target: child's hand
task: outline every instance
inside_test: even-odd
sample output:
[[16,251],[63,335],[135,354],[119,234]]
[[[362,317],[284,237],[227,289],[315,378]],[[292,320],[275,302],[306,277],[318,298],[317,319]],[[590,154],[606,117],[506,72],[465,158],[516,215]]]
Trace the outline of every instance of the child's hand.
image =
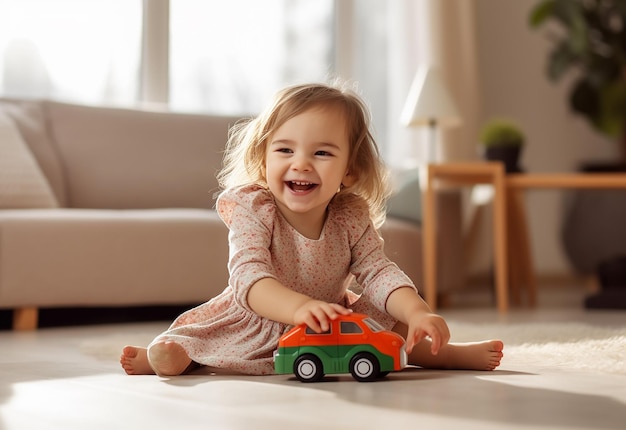
[[437,355],[441,347],[448,343],[450,336],[449,329],[444,319],[439,315],[428,312],[420,312],[415,314],[409,319],[406,349],[409,354],[414,346],[428,336],[432,340],[431,351],[432,355]]
[[309,300],[297,309],[294,315],[294,322],[296,325],[304,323],[313,330],[318,333],[327,331],[330,327],[329,322],[335,319],[340,315],[348,315],[353,311],[338,304],[315,300]]

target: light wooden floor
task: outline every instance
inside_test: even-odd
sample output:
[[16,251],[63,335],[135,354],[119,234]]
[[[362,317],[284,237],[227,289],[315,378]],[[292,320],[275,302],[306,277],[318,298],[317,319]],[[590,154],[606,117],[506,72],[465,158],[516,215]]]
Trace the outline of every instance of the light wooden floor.
[[[329,377],[325,383],[303,384],[287,376],[251,377],[232,375],[210,375],[207,371],[167,380],[151,376],[125,376],[115,358],[125,341],[148,339],[165,328],[168,321],[154,323],[115,324],[43,329],[28,333],[0,331],[0,430],[56,429],[253,429],[366,429],[403,428],[476,429],[531,428],[622,429],[626,420],[626,376],[594,374],[557,368],[545,368],[534,363],[512,366],[506,357],[497,372],[433,371],[414,369],[389,375],[384,382],[357,383],[348,376]],[[575,321],[601,325],[626,326],[626,312],[585,312],[580,305],[583,291],[559,288],[544,292],[540,297],[540,308],[533,310],[514,310],[506,316],[499,315],[492,307],[466,305],[441,311],[448,320],[500,324],[530,321]],[[479,303],[488,296],[474,298]]]

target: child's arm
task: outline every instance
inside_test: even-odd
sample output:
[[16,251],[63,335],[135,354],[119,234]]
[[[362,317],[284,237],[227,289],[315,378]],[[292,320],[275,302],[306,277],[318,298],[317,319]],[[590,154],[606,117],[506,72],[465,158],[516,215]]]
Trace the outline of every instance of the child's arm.
[[408,354],[412,351],[413,347],[427,336],[431,337],[432,343],[431,351],[435,356],[439,351],[439,349],[449,341],[450,335],[448,327],[444,319],[440,316],[433,313],[427,304],[411,287],[395,289],[389,296],[387,300],[386,307],[387,312],[395,318],[408,326],[407,341],[406,349]]
[[337,304],[316,300],[288,288],[273,278],[263,278],[255,283],[250,289],[247,295],[247,302],[254,312],[266,318],[292,325],[304,323],[316,332],[322,332],[329,329],[329,320],[333,320],[341,314],[345,315],[351,313],[349,309]]

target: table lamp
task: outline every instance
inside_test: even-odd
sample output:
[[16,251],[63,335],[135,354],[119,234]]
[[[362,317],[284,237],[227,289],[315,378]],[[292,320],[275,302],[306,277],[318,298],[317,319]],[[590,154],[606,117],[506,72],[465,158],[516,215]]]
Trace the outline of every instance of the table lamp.
[[446,126],[455,126],[461,123],[456,105],[445,83],[440,69],[433,66],[422,66],[418,70],[412,84],[400,118],[402,124],[408,127],[422,126],[427,125],[430,131],[429,154],[429,162],[434,161],[436,157],[435,153],[437,127]]

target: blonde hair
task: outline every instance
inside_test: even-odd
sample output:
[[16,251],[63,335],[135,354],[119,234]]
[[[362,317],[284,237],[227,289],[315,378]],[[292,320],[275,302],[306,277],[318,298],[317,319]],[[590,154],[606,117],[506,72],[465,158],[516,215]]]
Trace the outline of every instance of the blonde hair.
[[314,107],[325,106],[337,106],[343,110],[347,125],[350,154],[348,169],[355,182],[347,187],[342,187],[337,196],[351,194],[359,196],[367,202],[371,219],[377,228],[381,226],[385,218],[385,204],[390,191],[387,171],[381,159],[379,151],[371,132],[371,116],[369,110],[357,93],[346,84],[335,82],[331,84],[318,83],[290,86],[278,92],[267,109],[256,118],[239,121],[230,130],[224,157],[224,168],[218,173],[217,178],[222,189],[252,184],[257,184],[267,188],[264,172],[266,149],[273,133],[288,120]]

